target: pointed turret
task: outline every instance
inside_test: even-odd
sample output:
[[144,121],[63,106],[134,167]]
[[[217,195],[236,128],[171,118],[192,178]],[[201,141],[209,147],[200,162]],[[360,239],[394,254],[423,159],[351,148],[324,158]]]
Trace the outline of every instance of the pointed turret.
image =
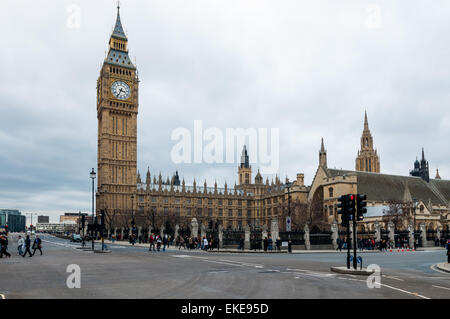
[[257,184],[261,184],[263,183],[263,179],[260,173],[259,168],[257,174],[255,177],[255,183]]
[[321,143],[321,148],[319,152],[319,166],[326,168],[327,166],[327,154],[324,145],[324,141],[322,136]]
[[138,169],[137,176],[136,180],[137,184],[141,184],[142,183],[140,173]]
[[356,171],[360,171],[380,173],[380,163],[378,154],[373,145],[373,138],[369,129],[367,111],[365,111],[364,120],[364,127],[360,142],[360,149],[358,152],[357,157],[355,161],[355,167]]
[[146,183],[147,185],[151,184],[151,176],[150,171],[148,166],[148,170],[146,174]]
[[436,170],[436,175],[435,179],[441,179],[441,178],[439,174],[439,170],[437,168]]

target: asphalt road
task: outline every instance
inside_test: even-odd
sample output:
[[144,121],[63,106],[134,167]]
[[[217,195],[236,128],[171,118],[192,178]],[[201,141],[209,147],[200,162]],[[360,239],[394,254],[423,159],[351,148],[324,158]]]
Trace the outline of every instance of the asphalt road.
[[[110,245],[112,253],[100,254],[75,249],[80,245],[47,235],[42,235],[44,256],[24,257],[17,255],[15,239],[10,239],[10,251],[14,257],[7,259],[0,259],[0,298],[200,298],[316,298],[320,299],[333,298],[412,298],[416,299],[435,298],[450,298],[450,274],[436,272],[429,267],[433,264],[443,260],[442,251],[429,251],[409,253],[381,253],[363,254],[364,264],[375,263],[382,268],[381,288],[368,288],[365,277],[337,274],[330,271],[330,266],[342,265],[345,261],[345,254],[240,254],[177,250],[169,250],[165,252],[149,252],[147,248]],[[69,264],[78,264],[81,270],[81,288],[69,289],[65,283],[70,273],[66,271]]]

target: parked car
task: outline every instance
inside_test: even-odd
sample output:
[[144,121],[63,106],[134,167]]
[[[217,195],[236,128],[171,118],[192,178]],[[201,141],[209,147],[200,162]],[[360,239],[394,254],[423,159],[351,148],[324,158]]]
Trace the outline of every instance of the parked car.
[[72,234],[70,237],[70,241],[73,242],[81,242],[82,240],[82,239],[80,235],[81,234]]

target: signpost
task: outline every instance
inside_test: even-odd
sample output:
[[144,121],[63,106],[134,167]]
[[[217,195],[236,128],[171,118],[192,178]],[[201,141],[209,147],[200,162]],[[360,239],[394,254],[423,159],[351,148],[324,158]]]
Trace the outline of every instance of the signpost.
[[286,230],[287,232],[291,232],[291,218],[292,217],[288,216],[286,218]]

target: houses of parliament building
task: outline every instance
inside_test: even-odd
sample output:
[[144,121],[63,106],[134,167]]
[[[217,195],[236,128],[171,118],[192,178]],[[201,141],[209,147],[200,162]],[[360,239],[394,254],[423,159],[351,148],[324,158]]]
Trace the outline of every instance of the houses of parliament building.
[[[161,217],[170,216],[189,222],[195,217],[199,222],[205,224],[211,220],[220,223],[226,228],[269,225],[276,218],[283,229],[284,219],[291,203],[298,202],[310,207],[312,203],[319,203],[324,222],[340,221],[337,212],[337,200],[340,195],[351,193],[363,193],[367,195],[369,208],[384,205],[393,199],[419,200],[421,218],[431,227],[448,227],[450,220],[450,180],[443,180],[438,176],[434,179],[425,178],[424,170],[428,170],[428,162],[421,163],[417,162],[411,176],[400,176],[381,174],[379,156],[373,144],[373,140],[368,124],[367,114],[365,114],[361,145],[355,161],[355,171],[328,169],[327,156],[323,140],[320,148],[318,167],[311,186],[304,185],[304,175],[299,172],[293,182],[276,177],[275,181],[264,180],[259,171],[253,176],[252,168],[249,164],[249,153],[244,145],[238,171],[238,184],[231,187],[197,183],[195,179],[191,185],[180,179],[177,171],[173,176],[165,178],[147,172],[142,178],[137,169],[137,119],[139,107],[139,80],[136,67],[130,59],[128,52],[128,40],[122,26],[118,7],[116,22],[109,41],[109,49],[101,69],[97,82],[98,156],[98,184],[96,198],[97,215],[103,209],[107,214],[118,213],[129,222],[133,219],[137,225],[142,224],[150,214]],[[367,218],[367,227],[379,217]]]

